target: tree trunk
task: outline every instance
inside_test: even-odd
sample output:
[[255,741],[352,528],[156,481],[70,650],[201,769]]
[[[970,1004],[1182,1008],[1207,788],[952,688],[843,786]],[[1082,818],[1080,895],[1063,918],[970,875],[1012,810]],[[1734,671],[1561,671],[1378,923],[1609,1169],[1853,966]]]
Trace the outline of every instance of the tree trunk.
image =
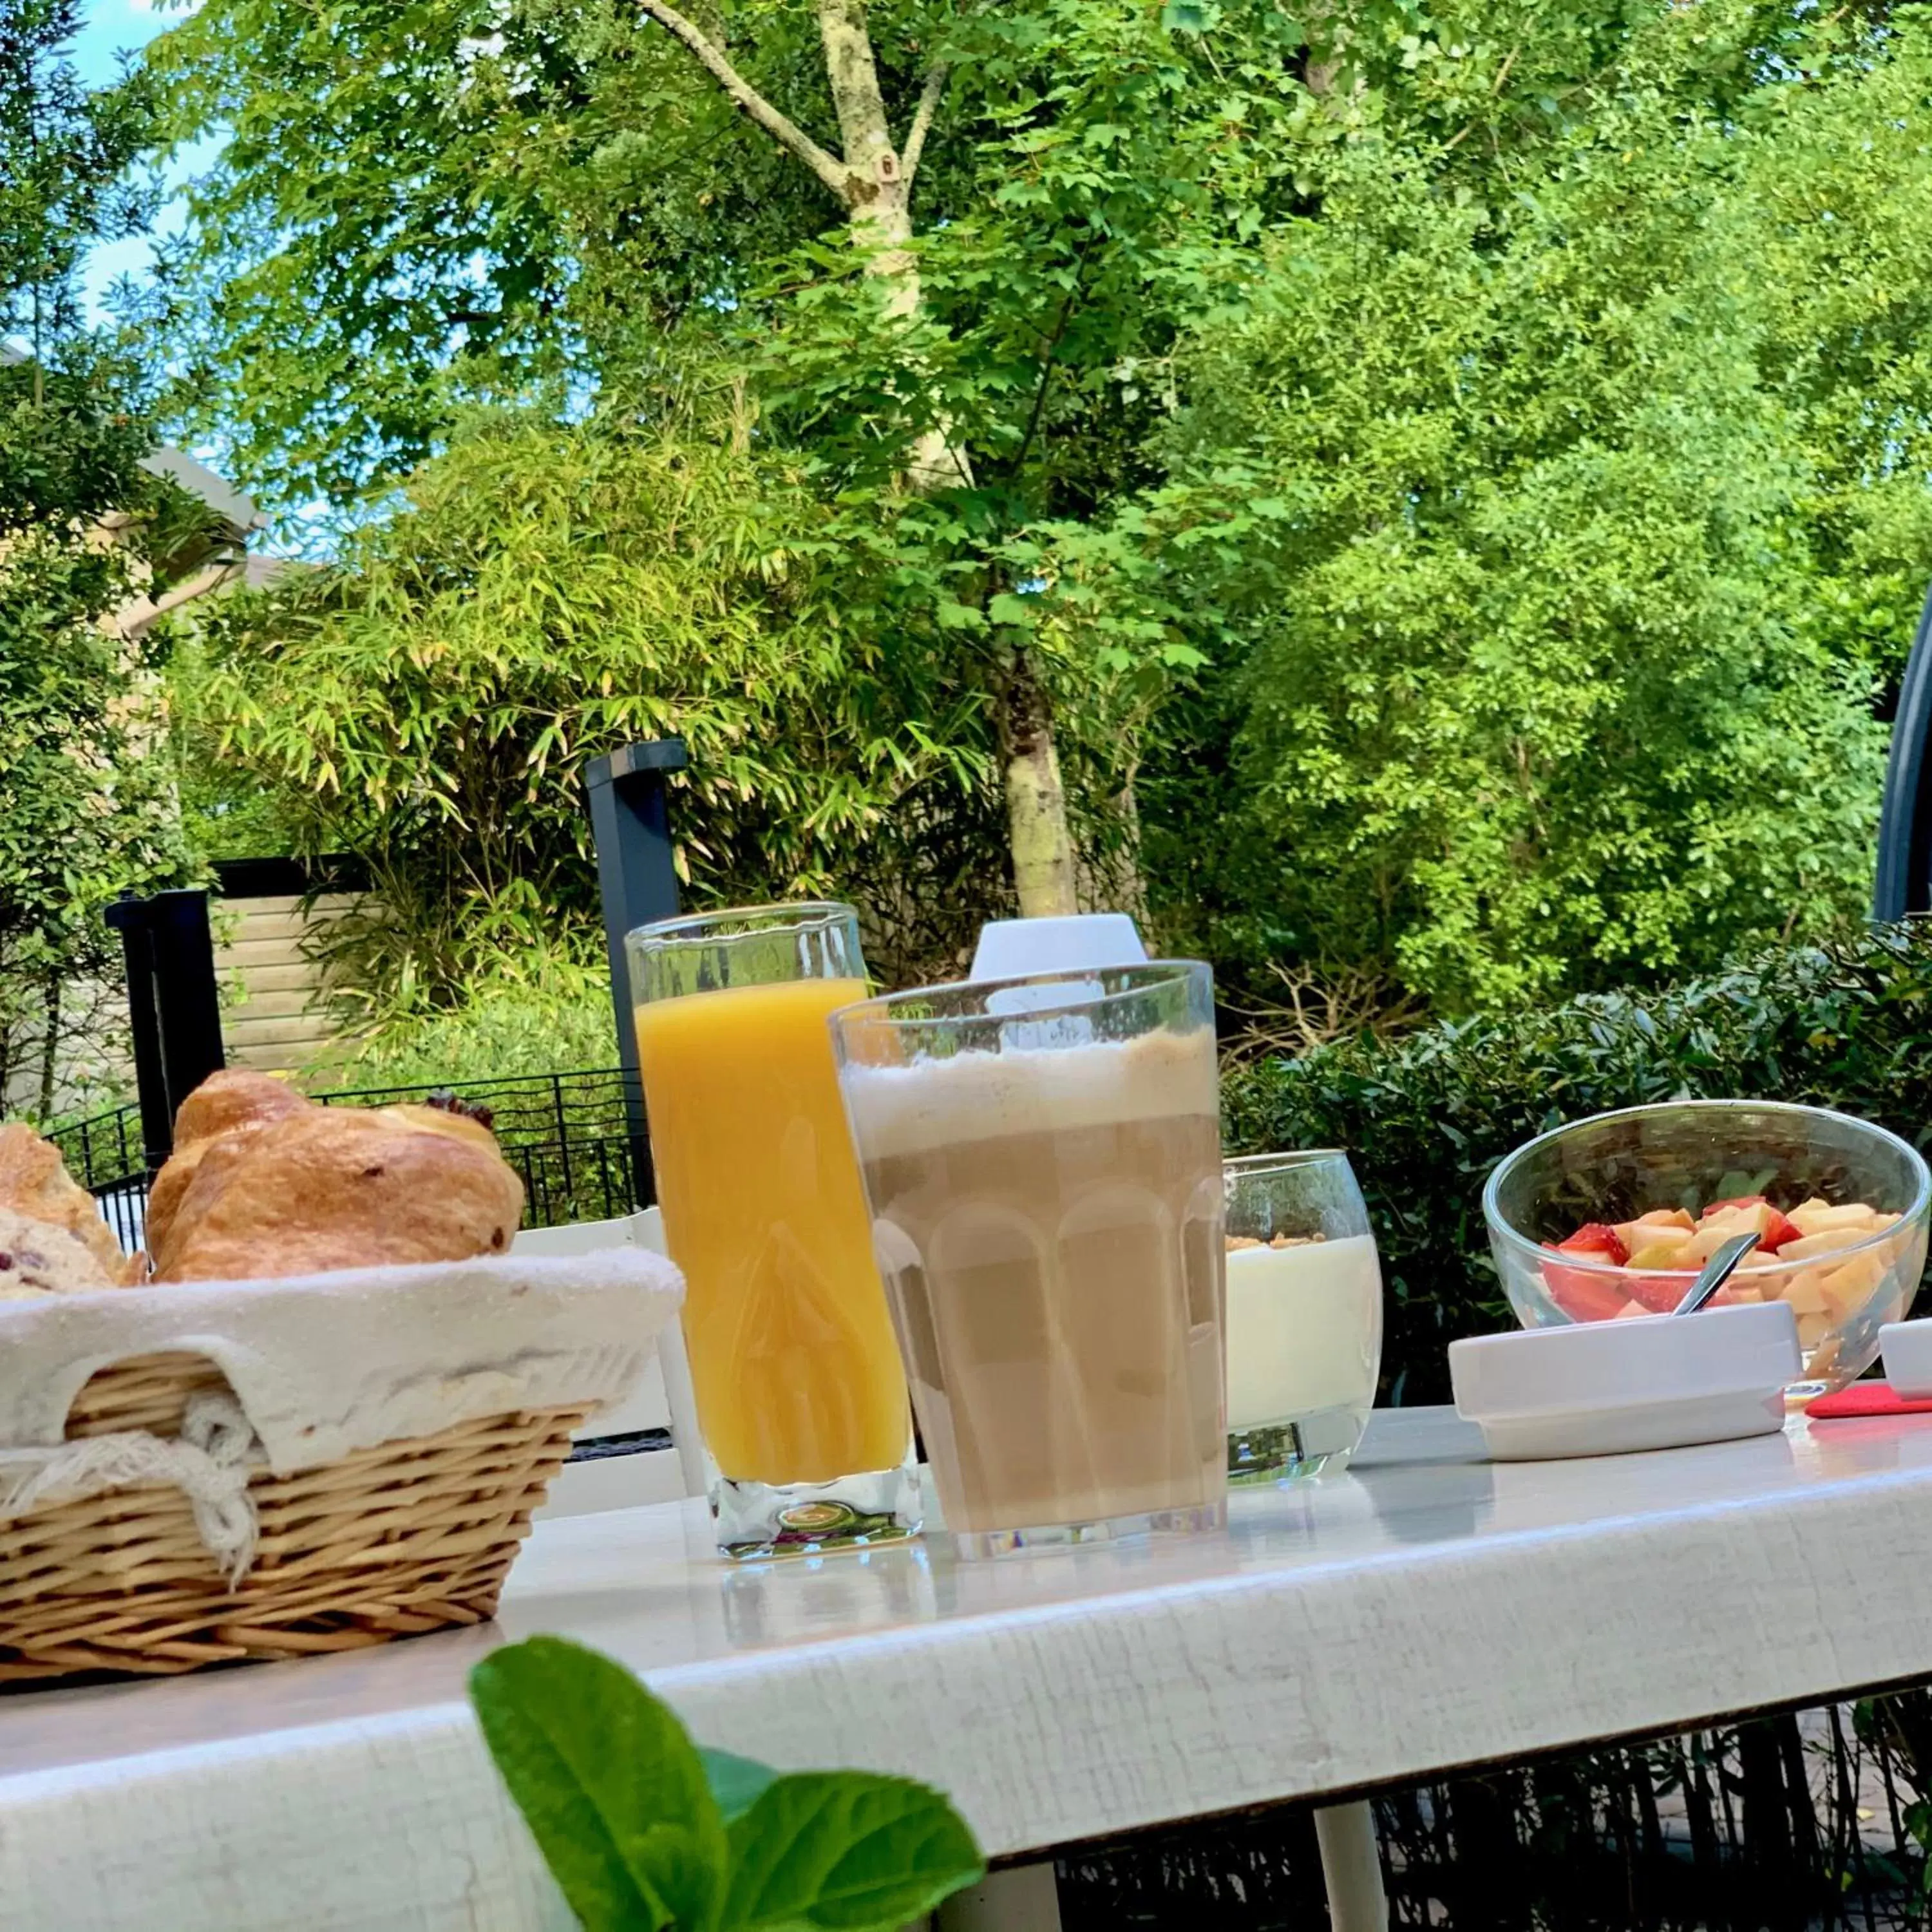
[[[884,313],[889,322],[916,318],[922,307],[922,289],[912,240],[910,183],[895,147],[877,73],[864,0],[818,0],[819,24],[847,172],[846,200],[854,238],[867,253],[866,269],[886,290]],[[910,450],[907,481],[916,491],[970,485],[971,475],[940,425],[922,433]]]
[[[909,182],[893,144],[869,36],[864,0],[818,0],[818,19],[848,176],[847,200],[854,238],[867,250],[867,270],[885,286],[887,318],[910,320],[920,313],[922,292],[913,237]],[[1076,912],[1076,862],[1053,730],[1050,700],[1024,646],[1013,648],[994,694],[1015,886],[1023,916],[1054,916]],[[941,424],[920,436],[910,453],[907,483],[916,491],[970,484],[970,474]]]
[[1020,912],[1024,918],[1076,914],[1076,866],[1047,693],[1040,683],[1030,654],[1022,644],[1011,648],[995,688],[995,718],[1004,782],[1010,852]]
[[46,1032],[42,1049],[39,1098],[39,1119],[43,1124],[52,1116],[56,1095],[62,1015],[62,983],[58,976],[48,980],[46,993]]
[[[944,64],[932,68],[902,156],[894,142],[878,74],[864,0],[814,0],[838,130],[841,152],[829,152],[751,86],[726,58],[720,38],[708,34],[668,0],[639,0],[643,10],[682,43],[744,114],[801,162],[844,206],[854,242],[865,251],[866,274],[880,280],[888,321],[909,321],[920,315],[922,302],[910,200],[921,151],[944,88]],[[1012,862],[1022,914],[1038,916],[1076,911],[1075,859],[1054,738],[1050,701],[1023,644],[1013,646],[994,683],[994,708],[1005,782]],[[918,436],[908,454],[905,485],[916,493],[972,484],[971,470],[942,422]]]

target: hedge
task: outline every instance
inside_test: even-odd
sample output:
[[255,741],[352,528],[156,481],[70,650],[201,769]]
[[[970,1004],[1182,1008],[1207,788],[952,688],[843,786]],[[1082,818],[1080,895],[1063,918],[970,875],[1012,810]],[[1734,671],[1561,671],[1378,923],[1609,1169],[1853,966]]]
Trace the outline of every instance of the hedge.
[[1441,1024],[1392,1043],[1361,1038],[1230,1072],[1222,1088],[1229,1152],[1330,1145],[1348,1150],[1370,1204],[1389,1291],[1382,1400],[1401,1403],[1448,1400],[1447,1342],[1510,1324],[1482,1226],[1480,1190],[1493,1165],[1526,1139],[1562,1122],[1626,1106],[1680,1097],[1774,1098],[1828,1106],[1882,1123],[1923,1149],[1932,1138],[1932,925],[1910,921],[1828,948],[1786,949],[1722,974],[1651,995],[1592,995],[1507,1018]]

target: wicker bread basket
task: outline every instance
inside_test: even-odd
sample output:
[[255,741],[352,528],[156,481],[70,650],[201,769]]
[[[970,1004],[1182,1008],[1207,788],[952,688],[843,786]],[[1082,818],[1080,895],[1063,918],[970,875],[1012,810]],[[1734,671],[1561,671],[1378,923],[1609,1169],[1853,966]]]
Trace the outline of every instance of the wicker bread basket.
[[[548,1483],[568,1455],[572,1432],[596,1403],[487,1414],[428,1434],[394,1438],[280,1475],[256,1466],[245,1484],[258,1528],[250,1567],[232,1586],[202,1538],[189,1496],[167,1484],[124,1487],[0,1518],[0,1684],[53,1678],[86,1672],[176,1674],[216,1664],[302,1657],[487,1620]],[[206,1356],[177,1350],[130,1355],[94,1372],[67,1411],[66,1441],[140,1431],[166,1442],[181,1438],[190,1400],[230,1387],[220,1368]]]

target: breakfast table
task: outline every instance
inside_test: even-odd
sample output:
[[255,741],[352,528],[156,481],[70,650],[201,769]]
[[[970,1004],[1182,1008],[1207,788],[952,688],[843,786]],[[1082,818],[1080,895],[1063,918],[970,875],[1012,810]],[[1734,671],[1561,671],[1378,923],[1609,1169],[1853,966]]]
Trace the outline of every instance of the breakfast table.
[[994,1861],[1036,1869],[1054,1851],[1245,1807],[1348,1799],[1452,1768],[1672,1731],[1717,1718],[1932,1678],[1932,1626],[1922,1603],[1932,1550],[1932,1418],[1791,1422],[1780,1435],[1665,1452],[1565,1462],[1493,1463],[1449,1410],[1379,1412],[1354,1472],[1316,1483],[1236,1492],[1228,1534],[959,1563],[936,1540],[818,1560],[730,1566],[716,1558],[703,1504],[676,1501],[540,1521],[510,1581],[496,1623],[346,1654],[161,1680],[26,1691],[0,1700],[0,1924],[92,1932],[366,1928],[366,1932],[554,1932],[571,1922],[493,1771],[464,1699],[466,1670],[494,1644],[542,1631],[594,1644],[642,1673],[704,1742],[793,1767],[851,1765],[920,1776],[947,1790]]

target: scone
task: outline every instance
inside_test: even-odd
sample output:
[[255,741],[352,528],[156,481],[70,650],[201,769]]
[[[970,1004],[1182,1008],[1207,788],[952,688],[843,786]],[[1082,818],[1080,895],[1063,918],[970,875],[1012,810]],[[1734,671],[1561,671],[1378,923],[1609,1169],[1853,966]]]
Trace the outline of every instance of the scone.
[[488,1134],[424,1126],[380,1112],[309,1106],[287,1117],[210,1140],[199,1154],[161,1240],[149,1234],[157,1281],[277,1277],[379,1265],[455,1260],[506,1251],[522,1215],[523,1186]]
[[[104,1289],[114,1286],[114,1278],[87,1245],[64,1227],[8,1210],[0,1209],[0,1299],[16,1299],[66,1292]],[[122,1259],[116,1249],[114,1262],[117,1273]]]
[[78,1242],[95,1260],[104,1274],[98,1286],[108,1286],[121,1278],[126,1264],[118,1243],[102,1219],[98,1201],[68,1175],[58,1149],[22,1122],[0,1124],[0,1209],[36,1223],[50,1224]]

